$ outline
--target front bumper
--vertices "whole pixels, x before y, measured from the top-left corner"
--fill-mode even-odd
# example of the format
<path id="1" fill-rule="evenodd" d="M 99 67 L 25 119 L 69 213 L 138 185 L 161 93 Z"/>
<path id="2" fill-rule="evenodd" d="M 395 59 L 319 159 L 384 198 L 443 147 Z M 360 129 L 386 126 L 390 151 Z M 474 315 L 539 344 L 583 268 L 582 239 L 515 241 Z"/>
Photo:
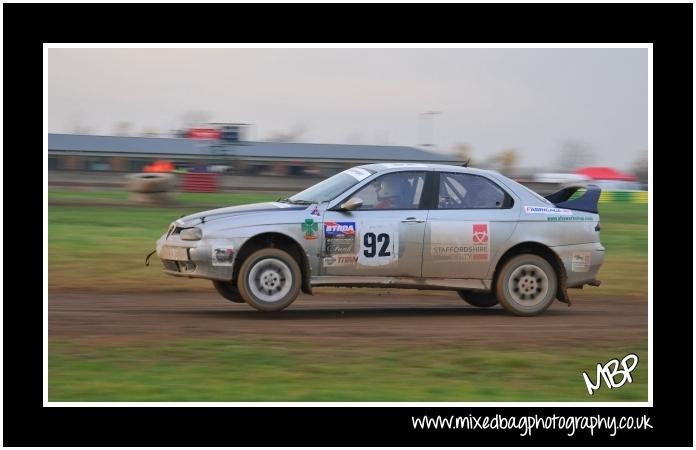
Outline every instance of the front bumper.
<path id="1" fill-rule="evenodd" d="M 164 267 L 163 271 L 169 275 L 181 277 L 211 279 L 209 280 L 232 281 L 234 260 L 236 255 L 235 247 L 228 242 L 204 239 L 199 241 L 184 241 L 175 236 L 169 236 L 165 234 L 157 241 L 156 252 Z"/>
<path id="2" fill-rule="evenodd" d="M 586 284 L 591 285 L 598 286 L 600 282 L 597 278 L 598 272 L 604 260 L 605 248 L 599 243 L 592 243 L 588 244 L 582 244 L 552 247 L 561 260 L 564 266 L 567 278 L 566 287 L 571 288 L 580 288 Z"/>

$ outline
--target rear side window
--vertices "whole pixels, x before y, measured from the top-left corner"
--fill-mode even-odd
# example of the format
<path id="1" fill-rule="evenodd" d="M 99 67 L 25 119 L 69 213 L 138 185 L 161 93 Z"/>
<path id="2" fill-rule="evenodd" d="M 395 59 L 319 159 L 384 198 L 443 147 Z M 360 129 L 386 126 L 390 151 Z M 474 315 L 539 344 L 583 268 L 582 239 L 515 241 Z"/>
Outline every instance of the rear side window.
<path id="1" fill-rule="evenodd" d="M 512 199 L 498 186 L 494 183 L 486 178 L 481 176 L 461 173 L 440 173 L 440 179 L 438 197 L 438 209 L 502 209 L 511 207 L 512 203 Z"/>

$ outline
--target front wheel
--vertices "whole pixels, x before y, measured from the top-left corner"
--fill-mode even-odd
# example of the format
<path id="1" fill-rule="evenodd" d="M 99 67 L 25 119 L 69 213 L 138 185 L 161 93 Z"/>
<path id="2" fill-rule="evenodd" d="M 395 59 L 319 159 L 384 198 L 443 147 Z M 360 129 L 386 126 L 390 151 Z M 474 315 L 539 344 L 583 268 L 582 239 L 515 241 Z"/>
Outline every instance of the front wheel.
<path id="1" fill-rule="evenodd" d="M 295 300 L 299 293 L 301 285 L 301 270 L 295 259 L 285 251 L 275 248 L 265 248 L 255 252 L 245 259 L 240 268 L 237 285 L 241 297 L 251 306 L 261 311 L 279 311 L 287 307 Z"/>
<path id="2" fill-rule="evenodd" d="M 558 283 L 556 273 L 550 263 L 543 258 L 532 254 L 522 254 L 512 258 L 505 263 L 499 272 L 496 283 L 495 292 L 499 302 L 510 313 L 520 316 L 532 316 L 542 313 L 550 306 L 556 295 Z"/>

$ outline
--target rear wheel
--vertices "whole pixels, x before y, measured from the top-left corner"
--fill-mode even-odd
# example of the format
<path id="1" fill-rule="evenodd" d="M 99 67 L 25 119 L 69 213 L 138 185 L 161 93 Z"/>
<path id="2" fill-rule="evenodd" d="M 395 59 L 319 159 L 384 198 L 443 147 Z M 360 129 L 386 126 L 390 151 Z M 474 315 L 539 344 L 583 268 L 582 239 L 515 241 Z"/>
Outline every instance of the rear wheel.
<path id="1" fill-rule="evenodd" d="M 237 303 L 245 303 L 245 301 L 240 295 L 236 285 L 230 282 L 219 281 L 215 280 L 213 284 L 216 290 L 221 296 L 230 301 Z"/>
<path id="2" fill-rule="evenodd" d="M 539 256 L 531 254 L 521 254 L 510 259 L 502 267 L 497 277 L 495 293 L 500 303 L 507 311 L 519 316 L 532 316 L 542 313 L 550 306 L 556 295 L 558 283 L 556 273 L 550 263 Z"/>
<path id="3" fill-rule="evenodd" d="M 237 287 L 242 298 L 251 306 L 262 311 L 279 311 L 287 307 L 295 300 L 299 293 L 301 285 L 301 270 L 295 259 L 285 251 L 275 248 L 265 248 L 255 252 L 245 259 L 240 268 L 237 283 Z"/>
<path id="4" fill-rule="evenodd" d="M 499 303 L 494 293 L 482 292 L 477 292 L 471 291 L 461 290 L 457 291 L 461 299 L 473 306 L 482 308 L 486 308 L 491 307 Z"/>

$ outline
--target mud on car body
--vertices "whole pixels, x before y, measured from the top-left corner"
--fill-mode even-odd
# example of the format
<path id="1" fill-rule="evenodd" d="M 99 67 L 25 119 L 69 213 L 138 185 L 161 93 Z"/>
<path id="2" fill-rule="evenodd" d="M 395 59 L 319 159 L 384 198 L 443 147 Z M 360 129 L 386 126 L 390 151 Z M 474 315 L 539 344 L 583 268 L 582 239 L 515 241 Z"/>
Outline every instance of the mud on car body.
<path id="1" fill-rule="evenodd" d="M 221 296 L 235 302 L 244 302 L 262 311 L 279 311 L 291 304 L 301 291 L 311 293 L 313 286 L 387 287 L 455 290 L 466 302 L 482 308 L 499 304 L 515 315 L 536 315 L 546 310 L 554 299 L 570 304 L 567 289 L 600 284 L 596 277 L 604 257 L 597 206 L 600 189 L 592 185 L 568 187 L 545 198 L 499 173 L 464 167 L 432 164 L 388 163 L 358 166 L 339 173 L 291 197 L 274 202 L 216 209 L 187 216 L 173 222 L 157 243 L 156 251 L 168 275 L 210 279 Z"/>

